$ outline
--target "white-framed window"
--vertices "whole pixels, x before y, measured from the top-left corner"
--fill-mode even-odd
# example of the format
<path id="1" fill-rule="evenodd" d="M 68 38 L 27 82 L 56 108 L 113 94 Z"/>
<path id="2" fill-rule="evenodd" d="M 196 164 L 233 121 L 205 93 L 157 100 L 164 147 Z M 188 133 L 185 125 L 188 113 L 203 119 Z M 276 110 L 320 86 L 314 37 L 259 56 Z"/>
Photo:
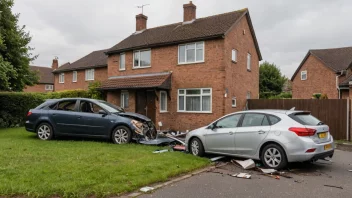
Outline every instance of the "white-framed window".
<path id="1" fill-rule="evenodd" d="M 128 91 L 121 91 L 121 95 L 120 100 L 121 100 L 120 104 L 121 102 L 121 107 L 124 108 L 128 108 L 129 104 L 129 95 Z"/>
<path id="2" fill-rule="evenodd" d="M 307 71 L 301 71 L 301 80 L 307 80 Z"/>
<path id="3" fill-rule="evenodd" d="M 46 84 L 45 86 L 45 90 L 53 90 L 53 85 Z"/>
<path id="4" fill-rule="evenodd" d="M 134 55 L 133 68 L 140 68 L 151 67 L 151 50 L 149 49 L 145 50 L 138 50 L 134 51 Z"/>
<path id="5" fill-rule="evenodd" d="M 72 82 L 77 82 L 77 71 L 73 71 L 72 76 Z"/>
<path id="6" fill-rule="evenodd" d="M 232 97 L 232 107 L 236 107 L 237 106 L 237 102 L 236 97 Z"/>
<path id="7" fill-rule="evenodd" d="M 233 62 L 237 62 L 237 50 L 236 49 L 232 49 L 232 60 Z"/>
<path id="8" fill-rule="evenodd" d="M 160 91 L 160 112 L 167 112 L 167 92 L 165 91 Z"/>
<path id="9" fill-rule="evenodd" d="M 198 42 L 185 44 L 179 45 L 178 52 L 178 64 L 186 64 L 193 63 L 204 62 L 204 41 L 200 42 Z"/>
<path id="10" fill-rule="evenodd" d="M 247 91 L 246 99 L 251 99 L 251 92 L 249 91 Z"/>
<path id="11" fill-rule="evenodd" d="M 125 53 L 121 53 L 120 55 L 119 70 L 121 71 L 125 70 Z"/>
<path id="12" fill-rule="evenodd" d="M 179 89 L 178 92 L 178 112 L 186 112 L 205 113 L 211 113 L 212 111 L 212 89 L 210 88 L 193 88 L 189 89 Z"/>
<path id="13" fill-rule="evenodd" d="M 60 73 L 59 76 L 59 83 L 64 83 L 64 73 Z"/>
<path id="14" fill-rule="evenodd" d="M 88 69 L 86 70 L 85 71 L 85 79 L 86 81 L 90 80 L 94 80 L 94 69 Z"/>
<path id="15" fill-rule="evenodd" d="M 248 53 L 247 56 L 247 70 L 250 71 L 251 71 L 251 54 Z"/>

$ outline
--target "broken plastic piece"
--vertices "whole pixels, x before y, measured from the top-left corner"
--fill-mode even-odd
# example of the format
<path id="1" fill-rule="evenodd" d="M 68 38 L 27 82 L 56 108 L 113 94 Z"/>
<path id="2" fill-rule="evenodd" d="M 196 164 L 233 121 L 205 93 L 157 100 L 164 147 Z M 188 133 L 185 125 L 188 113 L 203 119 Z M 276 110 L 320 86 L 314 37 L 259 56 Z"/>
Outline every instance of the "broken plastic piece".
<path id="1" fill-rule="evenodd" d="M 274 173 L 277 171 L 274 169 L 261 169 L 260 167 L 260 170 L 264 173 L 269 174 Z"/>
<path id="2" fill-rule="evenodd" d="M 251 177 L 252 176 L 247 173 L 239 173 L 237 174 L 232 175 L 230 176 L 241 178 L 250 179 Z"/>
<path id="3" fill-rule="evenodd" d="M 275 176 L 275 179 L 280 180 L 280 176 Z"/>
<path id="4" fill-rule="evenodd" d="M 323 186 L 336 188 L 343 189 L 343 187 L 341 186 L 327 185 L 325 185 Z"/>
<path id="5" fill-rule="evenodd" d="M 347 170 L 350 172 L 352 172 L 352 170 Z"/>
<path id="6" fill-rule="evenodd" d="M 217 156 L 219 157 L 215 157 L 210 159 L 212 162 L 216 161 L 225 157 L 226 156 Z"/>
<path id="7" fill-rule="evenodd" d="M 183 145 L 177 145 L 173 147 L 173 150 L 178 151 L 185 151 L 186 149 L 187 148 Z"/>
<path id="8" fill-rule="evenodd" d="M 140 189 L 141 192 L 148 192 L 154 190 L 154 188 L 153 187 L 149 187 L 147 186 Z"/>
<path id="9" fill-rule="evenodd" d="M 168 152 L 168 150 L 166 149 L 162 150 L 157 150 L 152 153 L 161 153 Z"/>
<path id="10" fill-rule="evenodd" d="M 255 167 L 255 162 L 251 159 L 247 159 L 249 160 L 240 161 L 242 160 L 235 160 L 236 163 L 242 166 L 243 169 L 248 170 L 246 169 L 251 169 Z"/>

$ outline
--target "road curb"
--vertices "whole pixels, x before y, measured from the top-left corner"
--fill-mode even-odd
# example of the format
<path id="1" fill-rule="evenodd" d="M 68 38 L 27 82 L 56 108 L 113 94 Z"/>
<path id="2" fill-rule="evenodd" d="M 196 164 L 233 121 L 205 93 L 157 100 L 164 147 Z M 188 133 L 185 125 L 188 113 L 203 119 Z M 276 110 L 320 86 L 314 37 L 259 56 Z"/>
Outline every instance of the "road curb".
<path id="1" fill-rule="evenodd" d="M 178 177 L 176 177 L 170 180 L 165 182 L 152 185 L 149 186 L 152 187 L 154 188 L 153 192 L 154 191 L 161 188 L 169 185 L 180 181 L 191 177 L 210 170 L 215 168 L 215 166 L 208 166 L 208 167 L 198 170 L 192 172 Z M 119 197 L 122 198 L 126 198 L 137 197 L 144 194 L 147 194 L 142 192 L 136 191 L 131 193 L 130 193 L 126 195 Z"/>
<path id="2" fill-rule="evenodd" d="M 334 145 L 336 145 L 336 149 L 346 151 L 352 152 L 352 144 L 337 143 Z"/>

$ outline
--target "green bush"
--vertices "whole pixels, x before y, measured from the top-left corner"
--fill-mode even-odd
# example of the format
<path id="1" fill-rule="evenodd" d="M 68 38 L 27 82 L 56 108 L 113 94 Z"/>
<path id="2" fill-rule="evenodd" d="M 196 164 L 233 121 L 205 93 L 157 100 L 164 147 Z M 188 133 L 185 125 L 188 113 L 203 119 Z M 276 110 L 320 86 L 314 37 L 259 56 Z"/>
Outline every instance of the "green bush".
<path id="1" fill-rule="evenodd" d="M 270 98 L 268 99 L 288 99 L 292 98 L 292 93 L 288 92 L 284 92 L 277 95 L 268 97 Z"/>
<path id="2" fill-rule="evenodd" d="M 31 109 L 36 107 L 42 103 L 47 99 L 72 98 L 78 97 L 81 98 L 89 98 L 102 99 L 102 95 L 100 92 L 92 90 L 70 90 L 66 91 L 57 92 L 39 93 L 34 93 L 12 92 L 0 92 L 0 128 L 14 127 L 19 126 L 23 126 L 26 116 L 27 112 Z M 95 89 L 97 85 L 95 87 L 90 89 Z"/>

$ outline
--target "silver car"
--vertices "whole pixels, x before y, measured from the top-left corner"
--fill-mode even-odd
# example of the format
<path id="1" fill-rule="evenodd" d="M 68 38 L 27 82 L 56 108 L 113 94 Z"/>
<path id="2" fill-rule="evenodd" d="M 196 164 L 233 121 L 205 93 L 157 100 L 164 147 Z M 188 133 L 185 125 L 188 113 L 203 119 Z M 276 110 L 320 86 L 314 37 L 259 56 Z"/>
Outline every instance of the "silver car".
<path id="1" fill-rule="evenodd" d="M 186 150 L 195 155 L 202 156 L 206 153 L 225 155 L 261 160 L 266 167 L 276 169 L 281 169 L 285 167 L 288 162 L 294 162 L 313 161 L 333 156 L 334 152 L 334 145 L 333 138 L 329 132 L 329 127 L 306 111 L 279 110 L 250 110 L 229 114 L 215 121 L 207 126 L 189 132 L 186 137 Z"/>

